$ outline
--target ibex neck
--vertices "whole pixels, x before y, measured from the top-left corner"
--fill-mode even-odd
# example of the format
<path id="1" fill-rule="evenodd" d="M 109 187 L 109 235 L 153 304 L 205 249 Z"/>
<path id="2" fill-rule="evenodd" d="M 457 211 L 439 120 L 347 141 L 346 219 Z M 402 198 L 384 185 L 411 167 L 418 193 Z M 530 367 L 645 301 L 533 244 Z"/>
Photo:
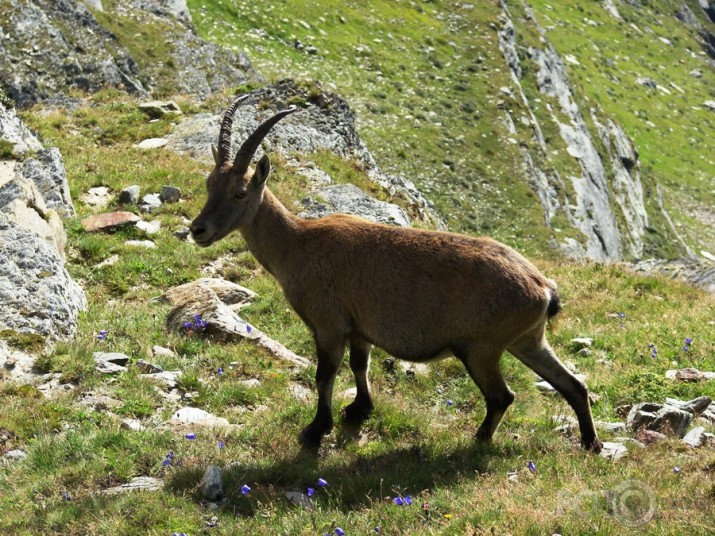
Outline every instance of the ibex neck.
<path id="1" fill-rule="evenodd" d="M 263 267 L 280 280 L 283 267 L 287 259 L 291 258 L 290 252 L 295 246 L 297 239 L 298 218 L 290 213 L 286 207 L 266 188 L 263 194 L 263 200 L 251 224 L 240 228 L 239 229 L 249 249 Z"/>

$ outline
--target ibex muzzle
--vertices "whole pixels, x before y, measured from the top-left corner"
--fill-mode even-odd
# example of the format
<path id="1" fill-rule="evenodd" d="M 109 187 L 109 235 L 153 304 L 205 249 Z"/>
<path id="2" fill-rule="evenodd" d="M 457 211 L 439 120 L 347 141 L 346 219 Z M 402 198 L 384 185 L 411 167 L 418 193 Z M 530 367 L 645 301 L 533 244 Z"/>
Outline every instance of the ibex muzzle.
<path id="1" fill-rule="evenodd" d="M 228 108 L 221 127 L 218 149 L 214 149 L 216 165 L 208 180 L 208 202 L 190 228 L 198 245 L 206 247 L 237 229 L 258 261 L 278 280 L 288 301 L 314 334 L 318 360 L 316 379 L 318 398 L 316 417 L 300 434 L 304 444 L 314 446 L 333 428 L 332 389 L 348 343 L 350 348 L 350 365 L 358 388 L 355 400 L 345 408 L 345 419 L 364 420 L 373 408 L 367 376 L 370 352 L 374 344 L 397 358 L 422 363 L 451 354 L 461 361 L 486 399 L 486 415 L 477 432 L 478 439 L 490 440 L 514 396 L 500 372 L 500 357 L 507 350 L 555 387 L 569 403 L 578 417 L 583 446 L 596 451 L 601 449 L 592 418 L 586 388 L 557 358 L 545 338 L 545 325 L 560 309 L 556 285 L 515 250 L 490 239 L 376 224 L 357 217 L 338 214 L 315 220 L 305 220 L 292 215 L 264 185 L 271 169 L 267 156 L 262 157 L 253 171 L 248 164 L 262 139 L 276 122 L 295 110 L 282 110 L 261 125 L 242 145 L 233 163 L 229 163 L 231 127 L 235 110 L 246 97 L 240 97 Z"/>

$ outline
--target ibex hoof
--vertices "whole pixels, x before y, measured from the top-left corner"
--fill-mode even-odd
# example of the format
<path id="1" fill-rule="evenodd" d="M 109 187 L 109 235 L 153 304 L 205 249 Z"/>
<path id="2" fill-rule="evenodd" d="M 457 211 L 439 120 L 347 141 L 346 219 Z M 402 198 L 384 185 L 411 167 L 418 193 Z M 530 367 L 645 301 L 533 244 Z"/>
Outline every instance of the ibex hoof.
<path id="1" fill-rule="evenodd" d="M 315 427 L 311 426 L 306 426 L 300 433 L 298 437 L 299 442 L 303 447 L 316 449 L 320 447 L 321 441 L 323 436 L 325 432 L 319 431 Z"/>
<path id="2" fill-rule="evenodd" d="M 373 408 L 372 405 L 359 404 L 355 401 L 344 408 L 343 413 L 343 418 L 344 422 L 352 424 L 359 424 L 365 421 L 371 413 Z"/>
<path id="3" fill-rule="evenodd" d="M 584 441 L 582 442 L 582 446 L 587 450 L 596 454 L 600 453 L 603 447 L 602 443 L 597 437 L 588 442 Z"/>

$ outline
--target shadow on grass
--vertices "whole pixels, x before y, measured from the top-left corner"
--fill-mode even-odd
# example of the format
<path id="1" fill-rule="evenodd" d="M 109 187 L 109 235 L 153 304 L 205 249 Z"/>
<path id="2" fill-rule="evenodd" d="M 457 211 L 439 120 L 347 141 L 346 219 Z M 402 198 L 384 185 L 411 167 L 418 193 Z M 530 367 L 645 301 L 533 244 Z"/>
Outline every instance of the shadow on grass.
<path id="1" fill-rule="evenodd" d="M 375 441 L 375 453 L 370 453 L 370 443 L 364 454 L 346 450 L 345 457 L 328 456 L 324 461 L 315 449 L 302 449 L 293 455 L 237 464 L 222 469 L 225 502 L 221 503 L 223 509 L 239 515 L 252 516 L 257 505 L 279 501 L 286 503 L 285 492 L 294 491 L 305 493 L 308 487 L 316 488 L 316 504 L 325 504 L 343 511 L 360 509 L 399 495 L 417 495 L 436 486 L 447 486 L 464 478 L 477 478 L 479 474 L 489 473 L 493 461 L 520 455 L 523 447 L 511 442 L 484 443 L 468 439 L 462 444 L 446 446 L 427 443 L 416 438 L 414 446 L 398 447 L 384 453 L 384 446 Z M 166 485 L 167 491 L 179 494 L 192 494 L 197 502 L 204 502 L 200 489 L 204 468 L 177 469 Z M 326 447 L 340 451 L 358 435 L 356 428 L 344 426 L 337 431 L 336 446 Z M 326 480 L 329 485 L 322 489 L 317 485 L 318 477 Z M 252 488 L 249 494 L 243 494 L 241 488 L 246 483 Z"/>

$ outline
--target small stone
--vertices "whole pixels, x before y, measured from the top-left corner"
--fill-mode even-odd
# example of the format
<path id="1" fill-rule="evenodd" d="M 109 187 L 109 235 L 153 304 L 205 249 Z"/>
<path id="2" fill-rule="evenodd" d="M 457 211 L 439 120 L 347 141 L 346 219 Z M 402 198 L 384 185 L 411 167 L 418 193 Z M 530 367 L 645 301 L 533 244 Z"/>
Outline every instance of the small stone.
<path id="1" fill-rule="evenodd" d="M 229 424 L 227 419 L 215 416 L 201 409 L 192 407 L 185 407 L 178 410 L 173 414 L 172 419 L 182 424 L 194 424 L 208 426 L 228 426 Z"/>
<path id="2" fill-rule="evenodd" d="M 651 430 L 641 429 L 636 434 L 635 438 L 640 442 L 646 446 L 652 445 L 667 438 L 665 434 L 655 431 Z"/>
<path id="3" fill-rule="evenodd" d="M 603 447 L 599 455 L 604 458 L 613 460 L 614 461 L 618 460 L 626 456 L 628 453 L 627 447 L 623 443 L 611 442 L 603 442 Z"/>
<path id="4" fill-rule="evenodd" d="M 129 361 L 129 356 L 122 353 L 94 352 L 93 357 L 96 364 L 96 370 L 105 374 L 113 374 L 125 371 L 125 367 Z"/>
<path id="5" fill-rule="evenodd" d="M 711 100 L 708 100 L 703 103 L 705 107 L 712 111 L 715 111 L 715 101 Z"/>
<path id="6" fill-rule="evenodd" d="M 696 78 L 700 78 L 703 76 L 703 72 L 701 70 L 697 69 L 692 69 L 689 74 L 694 77 Z"/>
<path id="7" fill-rule="evenodd" d="M 11 461 L 9 462 L 18 461 L 27 458 L 27 454 L 23 450 L 17 449 L 16 450 L 12 450 L 5 453 L 2 457 L 6 460 Z"/>
<path id="8" fill-rule="evenodd" d="M 152 102 L 140 103 L 139 105 L 139 109 L 153 119 L 158 119 L 168 115 L 181 115 L 182 111 L 176 102 L 172 101 L 150 101 Z"/>
<path id="9" fill-rule="evenodd" d="M 189 228 L 187 227 L 182 227 L 174 232 L 173 235 L 177 238 L 182 241 L 186 241 L 190 237 L 191 233 Z"/>
<path id="10" fill-rule="evenodd" d="M 244 380 L 237 382 L 247 388 L 256 388 L 261 386 L 261 382 L 257 379 L 253 378 L 245 380 Z"/>
<path id="11" fill-rule="evenodd" d="M 149 235 L 155 234 L 159 232 L 161 227 L 161 222 L 158 220 L 152 221 L 150 222 L 141 220 L 136 223 L 136 227 L 144 232 Z"/>
<path id="12" fill-rule="evenodd" d="M 312 395 L 312 391 L 300 384 L 294 383 L 289 386 L 289 390 L 292 395 L 296 400 L 301 401 L 307 401 L 311 399 Z"/>
<path id="13" fill-rule="evenodd" d="M 119 255 L 116 255 L 116 254 L 109 257 L 103 261 L 94 266 L 93 265 L 93 269 L 99 269 L 116 264 L 120 259 Z"/>
<path id="14" fill-rule="evenodd" d="M 153 249 L 157 247 L 156 243 L 150 240 L 125 240 L 125 245 L 132 247 L 144 248 L 149 249 Z"/>
<path id="15" fill-rule="evenodd" d="M 586 337 L 577 337 L 579 338 L 574 338 L 569 341 L 574 350 L 576 351 L 580 350 L 584 348 L 590 348 L 593 343 L 593 339 Z"/>
<path id="16" fill-rule="evenodd" d="M 111 495 L 116 494 L 134 491 L 157 491 L 163 489 L 163 481 L 156 478 L 146 476 L 134 477 L 130 482 L 121 485 L 103 490 L 102 493 Z"/>
<path id="17" fill-rule="evenodd" d="M 124 429 L 132 431 L 144 431 L 146 428 L 142 425 L 140 421 L 136 419 L 127 418 L 127 419 L 122 420 L 121 427 Z"/>
<path id="18" fill-rule="evenodd" d="M 299 491 L 289 491 L 285 493 L 285 497 L 292 503 L 307 509 L 313 509 L 313 504 L 310 498 L 306 494 Z"/>
<path id="19" fill-rule="evenodd" d="M 689 431 L 683 438 L 682 441 L 686 444 L 693 448 L 698 448 L 709 443 L 715 444 L 712 440 L 715 439 L 715 435 L 706 432 L 704 427 L 698 426 Z"/>
<path id="20" fill-rule="evenodd" d="M 111 197 L 109 188 L 105 186 L 100 186 L 91 188 L 84 194 L 80 197 L 85 204 L 96 207 L 105 207 L 109 204 Z"/>
<path id="21" fill-rule="evenodd" d="M 120 211 L 115 212 L 99 214 L 91 216 L 81 221 L 82 225 L 85 231 L 90 232 L 111 230 L 124 225 L 134 224 L 140 220 L 140 217 L 130 212 Z"/>
<path id="22" fill-rule="evenodd" d="M 161 148 L 167 144 L 169 140 L 165 138 L 149 138 L 151 139 L 146 139 L 138 143 L 133 145 L 133 147 L 142 150 L 151 150 Z"/>
<path id="23" fill-rule="evenodd" d="M 167 203 L 171 203 L 178 202 L 181 197 L 181 192 L 180 188 L 172 186 L 162 186 L 160 197 L 163 202 Z"/>
<path id="24" fill-rule="evenodd" d="M 144 360 L 145 359 L 140 359 L 136 361 L 136 365 L 142 373 L 148 374 L 152 374 L 164 372 L 162 367 L 159 366 Z"/>
<path id="25" fill-rule="evenodd" d="M 666 371 L 665 376 L 668 379 L 692 383 L 709 380 L 708 375 L 692 367 L 688 367 L 680 370 L 670 370 Z"/>
<path id="26" fill-rule="evenodd" d="M 621 433 L 625 432 L 626 428 L 626 424 L 619 422 L 612 422 L 596 421 L 595 423 L 596 427 L 608 432 L 615 433 Z"/>
<path id="27" fill-rule="evenodd" d="M 174 371 L 165 371 L 156 373 L 146 374 L 141 375 L 142 378 L 147 378 L 160 381 L 166 389 L 170 390 L 174 389 L 177 385 L 179 379 L 183 373 L 179 369 Z"/>
<path id="28" fill-rule="evenodd" d="M 148 194 L 143 197 L 139 206 L 140 209 L 145 212 L 150 212 L 155 209 L 160 207 L 162 203 L 160 194 Z"/>
<path id="29" fill-rule="evenodd" d="M 204 498 L 210 501 L 220 500 L 224 495 L 222 476 L 220 468 L 215 465 L 209 465 L 204 474 L 202 482 L 202 494 Z"/>
<path id="30" fill-rule="evenodd" d="M 121 190 L 119 194 L 118 201 L 121 204 L 137 204 L 139 200 L 140 191 L 140 187 L 137 185 L 131 185 Z"/>
<path id="31" fill-rule="evenodd" d="M 176 353 L 171 349 L 156 345 L 152 347 L 152 355 L 155 357 L 159 356 L 164 357 L 176 357 Z"/>

